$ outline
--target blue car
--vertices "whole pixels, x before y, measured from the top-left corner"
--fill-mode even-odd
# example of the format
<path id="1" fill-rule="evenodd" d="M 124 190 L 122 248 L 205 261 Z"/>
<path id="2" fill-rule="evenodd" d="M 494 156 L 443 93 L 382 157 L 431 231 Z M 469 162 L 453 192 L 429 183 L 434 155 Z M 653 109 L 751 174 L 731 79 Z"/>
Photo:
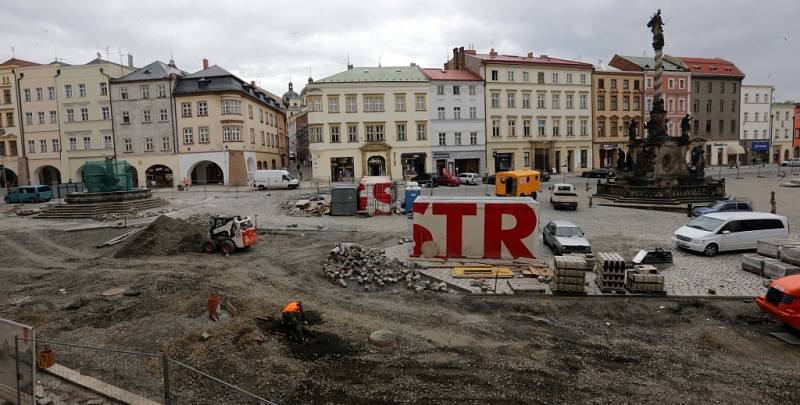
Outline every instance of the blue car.
<path id="1" fill-rule="evenodd" d="M 7 194 L 4 199 L 6 203 L 34 203 L 50 201 L 53 197 L 53 193 L 50 186 L 42 185 L 30 185 L 32 186 L 13 187 L 9 189 Z"/>
<path id="2" fill-rule="evenodd" d="M 751 204 L 745 201 L 738 201 L 720 200 L 712 203 L 705 207 L 701 207 L 693 209 L 692 214 L 694 217 L 698 217 L 707 214 L 718 212 L 753 211 Z"/>

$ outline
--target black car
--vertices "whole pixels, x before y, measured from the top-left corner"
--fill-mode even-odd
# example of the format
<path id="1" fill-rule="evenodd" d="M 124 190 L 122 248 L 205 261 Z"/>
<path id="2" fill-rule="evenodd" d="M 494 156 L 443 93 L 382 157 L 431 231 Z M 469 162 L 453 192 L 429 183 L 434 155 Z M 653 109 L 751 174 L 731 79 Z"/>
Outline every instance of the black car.
<path id="1" fill-rule="evenodd" d="M 496 180 L 495 174 L 491 174 L 485 178 L 485 183 L 487 184 L 494 185 Z"/>
<path id="2" fill-rule="evenodd" d="M 549 171 L 540 171 L 541 175 L 541 181 L 544 182 L 549 182 L 551 178 L 551 175 Z"/>
<path id="3" fill-rule="evenodd" d="M 432 173 L 422 173 L 413 178 L 412 181 L 418 182 L 420 186 L 429 187 L 437 187 L 438 185 L 439 175 Z"/>
<path id="4" fill-rule="evenodd" d="M 613 169 L 609 168 L 597 168 L 582 173 L 581 176 L 585 178 L 613 178 L 617 176 Z"/>

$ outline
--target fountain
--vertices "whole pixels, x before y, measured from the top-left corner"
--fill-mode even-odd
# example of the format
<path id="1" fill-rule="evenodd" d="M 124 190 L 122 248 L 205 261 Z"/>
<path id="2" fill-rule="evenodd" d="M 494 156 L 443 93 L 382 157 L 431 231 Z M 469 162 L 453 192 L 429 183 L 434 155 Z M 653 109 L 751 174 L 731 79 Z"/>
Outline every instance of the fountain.
<path id="1" fill-rule="evenodd" d="M 649 119 L 645 125 L 646 137 L 638 138 L 636 134 L 636 123 L 632 121 L 628 129 L 628 155 L 621 153 L 617 163 L 618 177 L 598 183 L 596 197 L 613 201 L 617 205 L 651 205 L 658 206 L 708 202 L 726 197 L 724 179 L 714 179 L 705 177 L 705 139 L 695 137 L 691 139 L 691 118 L 688 114 L 681 120 L 681 137 L 671 137 L 667 134 L 662 82 L 664 35 L 660 9 L 647 24 L 653 34 L 653 48 L 655 52 L 655 71 L 654 82 L 655 94 Z"/>

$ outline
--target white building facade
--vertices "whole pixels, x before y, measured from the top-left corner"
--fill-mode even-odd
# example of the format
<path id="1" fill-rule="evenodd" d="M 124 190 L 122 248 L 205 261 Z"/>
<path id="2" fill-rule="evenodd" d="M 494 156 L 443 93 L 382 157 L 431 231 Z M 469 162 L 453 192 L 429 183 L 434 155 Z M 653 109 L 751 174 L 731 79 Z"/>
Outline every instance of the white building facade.
<path id="1" fill-rule="evenodd" d="M 792 157 L 792 151 L 793 147 L 792 142 L 794 107 L 794 102 L 782 102 L 772 103 L 772 137 L 771 141 L 772 159 L 772 163 L 779 163 Z"/>
<path id="2" fill-rule="evenodd" d="M 743 84 L 741 88 L 740 129 L 740 143 L 745 150 L 746 165 L 755 162 L 769 163 L 772 148 L 770 131 L 772 108 L 772 94 L 775 87 L 768 85 L 755 85 Z"/>
<path id="3" fill-rule="evenodd" d="M 447 173 L 455 176 L 461 173 L 473 173 L 482 174 L 486 172 L 485 118 L 483 79 L 468 70 L 423 69 L 423 73 L 430 81 L 429 91 L 430 106 L 429 110 L 433 172 L 440 174 Z"/>

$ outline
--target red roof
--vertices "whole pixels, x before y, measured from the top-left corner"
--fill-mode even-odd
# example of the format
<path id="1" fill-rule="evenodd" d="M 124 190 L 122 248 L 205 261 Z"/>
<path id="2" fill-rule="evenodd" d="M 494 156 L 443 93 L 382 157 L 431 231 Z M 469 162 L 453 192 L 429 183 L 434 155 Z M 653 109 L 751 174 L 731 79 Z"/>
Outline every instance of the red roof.
<path id="1" fill-rule="evenodd" d="M 422 70 L 424 75 L 430 80 L 473 81 L 482 81 L 482 78 L 468 70 L 459 69 L 459 70 L 442 69 L 430 68 L 423 68 Z"/>
<path id="2" fill-rule="evenodd" d="M 571 67 L 575 68 L 594 69 L 592 64 L 556 58 L 552 58 L 546 55 L 534 56 L 529 53 L 528 56 L 501 55 L 494 52 L 489 54 L 476 54 L 467 53 L 467 55 L 480 59 L 485 62 L 489 63 L 506 64 L 536 65 L 545 66 Z"/>
<path id="3" fill-rule="evenodd" d="M 0 63 L 0 66 L 8 66 L 25 67 L 37 66 L 41 65 L 37 63 L 24 60 L 15 58 L 12 58 L 2 63 Z"/>
<path id="4" fill-rule="evenodd" d="M 745 74 L 732 62 L 719 58 L 680 57 L 678 57 L 687 67 L 693 76 L 720 76 L 727 77 L 744 78 Z"/>

